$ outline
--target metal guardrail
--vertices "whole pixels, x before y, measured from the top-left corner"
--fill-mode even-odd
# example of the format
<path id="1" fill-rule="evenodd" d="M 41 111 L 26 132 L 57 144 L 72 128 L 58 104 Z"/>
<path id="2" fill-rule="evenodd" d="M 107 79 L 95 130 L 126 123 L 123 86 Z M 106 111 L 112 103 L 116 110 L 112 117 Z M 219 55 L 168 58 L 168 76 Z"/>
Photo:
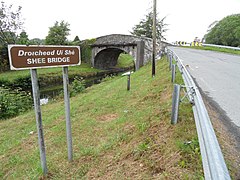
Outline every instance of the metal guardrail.
<path id="1" fill-rule="evenodd" d="M 240 50 L 240 47 L 235 47 L 227 46 L 219 45 L 211 44 L 207 44 L 203 43 L 202 46 L 207 46 L 214 47 L 223 48 L 235 50 Z"/>
<path id="2" fill-rule="evenodd" d="M 187 69 L 182 62 L 182 61 L 177 55 L 177 54 L 169 49 L 167 49 L 168 56 L 171 60 L 174 58 L 179 69 L 182 75 L 185 85 L 187 89 L 188 97 L 193 105 L 192 107 L 194 115 L 197 131 L 200 147 L 204 172 L 205 179 L 210 180 L 229 180 L 231 179 L 226 165 L 223 156 L 218 142 L 213 128 L 208 114 L 200 93 L 190 74 Z"/>

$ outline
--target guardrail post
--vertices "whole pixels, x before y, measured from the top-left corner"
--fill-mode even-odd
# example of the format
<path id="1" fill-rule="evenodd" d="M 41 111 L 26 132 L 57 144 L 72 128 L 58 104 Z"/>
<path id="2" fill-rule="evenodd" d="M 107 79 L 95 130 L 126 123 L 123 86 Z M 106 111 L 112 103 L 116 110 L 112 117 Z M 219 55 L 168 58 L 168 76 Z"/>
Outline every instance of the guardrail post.
<path id="1" fill-rule="evenodd" d="M 173 61 L 172 63 L 173 59 L 173 58 L 171 54 L 170 54 L 169 58 L 170 56 L 169 63 L 169 70 L 171 70 L 172 66 Z"/>
<path id="2" fill-rule="evenodd" d="M 179 106 L 180 98 L 180 92 L 181 86 L 177 84 L 174 84 L 174 89 L 172 99 L 172 111 L 171 120 L 171 124 L 173 124 L 173 125 L 177 123 L 178 115 Z"/>
<path id="3" fill-rule="evenodd" d="M 171 60 L 170 59 L 170 53 L 171 52 L 167 51 L 167 61 Z"/>
<path id="4" fill-rule="evenodd" d="M 171 82 L 174 83 L 175 81 L 176 69 L 176 65 L 174 64 L 172 64 L 172 75 Z"/>

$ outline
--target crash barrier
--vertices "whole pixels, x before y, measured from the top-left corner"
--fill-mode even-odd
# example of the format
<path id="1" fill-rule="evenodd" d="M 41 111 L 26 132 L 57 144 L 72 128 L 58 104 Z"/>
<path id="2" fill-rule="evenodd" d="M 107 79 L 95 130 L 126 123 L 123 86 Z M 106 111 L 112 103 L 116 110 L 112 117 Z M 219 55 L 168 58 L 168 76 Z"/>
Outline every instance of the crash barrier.
<path id="1" fill-rule="evenodd" d="M 205 44 L 205 43 L 201 45 L 205 46 L 214 47 L 223 48 L 236 50 L 240 50 L 240 47 L 236 47 L 226 46 L 221 45 L 209 44 Z"/>
<path id="2" fill-rule="evenodd" d="M 180 58 L 177 56 L 178 55 L 167 47 L 167 55 L 169 62 L 171 68 L 174 60 L 178 68 L 182 75 L 185 84 L 186 85 L 182 86 L 186 88 L 186 94 L 188 98 L 192 105 L 197 132 L 199 141 L 203 167 L 205 179 L 216 180 L 229 180 L 231 179 L 226 165 L 223 156 L 218 142 L 213 128 L 208 114 L 200 93 L 190 74 Z M 173 110 L 172 120 L 172 124 L 177 124 L 178 105 L 180 100 L 179 96 L 180 92 L 180 87 L 174 84 L 174 93 L 177 95 L 173 95 L 175 104 Z"/>

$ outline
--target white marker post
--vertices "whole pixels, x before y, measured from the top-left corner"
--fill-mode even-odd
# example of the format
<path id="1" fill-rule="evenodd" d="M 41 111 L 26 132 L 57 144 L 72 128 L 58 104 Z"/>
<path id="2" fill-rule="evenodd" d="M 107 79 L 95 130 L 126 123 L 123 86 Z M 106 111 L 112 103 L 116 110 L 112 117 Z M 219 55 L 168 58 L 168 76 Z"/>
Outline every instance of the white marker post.
<path id="1" fill-rule="evenodd" d="M 35 111 L 37 127 L 38 135 L 38 139 L 40 151 L 40 156 L 43 173 L 45 176 L 48 171 L 47 169 L 45 147 L 44 142 L 40 102 L 40 96 L 37 76 L 37 72 L 36 68 L 62 67 L 63 67 L 63 73 L 64 95 L 65 106 L 66 118 L 66 132 L 67 136 L 68 156 L 68 160 L 71 162 L 73 158 L 71 127 L 70 116 L 70 108 L 69 91 L 68 66 L 73 66 L 81 64 L 80 51 L 80 47 L 76 46 L 36 46 L 14 45 L 9 45 L 8 47 L 10 66 L 11 70 L 19 70 L 30 69 L 31 73 L 32 87 L 34 102 Z"/>
<path id="2" fill-rule="evenodd" d="M 121 75 L 124 76 L 128 76 L 127 81 L 127 89 L 129 92 L 130 88 L 130 75 L 134 72 L 129 72 L 131 71 L 127 72 Z"/>

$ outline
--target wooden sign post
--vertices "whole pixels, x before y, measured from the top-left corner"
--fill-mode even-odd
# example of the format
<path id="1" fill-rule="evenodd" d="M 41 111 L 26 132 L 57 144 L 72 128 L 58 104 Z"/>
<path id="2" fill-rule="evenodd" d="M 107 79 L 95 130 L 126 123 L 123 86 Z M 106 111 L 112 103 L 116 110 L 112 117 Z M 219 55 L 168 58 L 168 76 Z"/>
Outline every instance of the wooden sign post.
<path id="1" fill-rule="evenodd" d="M 38 135 L 38 140 L 40 152 L 40 157 L 43 173 L 45 176 L 48 172 L 47 168 L 45 146 L 44 141 L 44 137 L 42 123 L 42 119 L 40 101 L 40 97 L 38 81 L 37 72 L 37 68 L 62 67 L 63 67 L 63 80 L 65 108 L 66 120 L 66 129 L 68 152 L 68 159 L 71 163 L 73 157 L 71 128 L 70 113 L 69 87 L 68 70 L 68 66 L 80 65 L 81 61 L 80 54 L 80 47 L 74 46 L 33 46 L 13 45 L 9 45 L 8 48 L 9 55 L 10 65 L 11 70 L 19 70 L 30 69 L 31 75 L 34 104 L 36 120 Z"/>

